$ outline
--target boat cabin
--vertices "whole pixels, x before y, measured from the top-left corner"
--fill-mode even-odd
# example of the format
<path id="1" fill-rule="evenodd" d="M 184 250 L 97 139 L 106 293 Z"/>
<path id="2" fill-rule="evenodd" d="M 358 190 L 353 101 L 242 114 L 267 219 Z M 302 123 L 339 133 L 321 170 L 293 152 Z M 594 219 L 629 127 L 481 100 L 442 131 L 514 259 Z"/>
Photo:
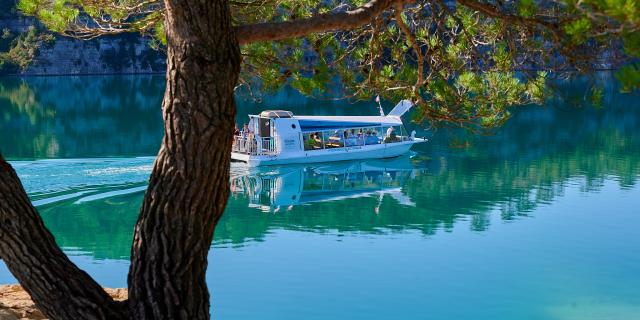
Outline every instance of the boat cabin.
<path id="1" fill-rule="evenodd" d="M 411 103 L 406 100 L 400 103 L 388 116 L 296 116 L 292 112 L 283 110 L 266 110 L 257 115 L 249 115 L 249 123 L 233 141 L 232 157 L 237 160 L 249 162 L 249 157 L 257 157 L 263 161 L 265 157 L 294 158 L 311 158 L 324 154 L 328 151 L 335 152 L 354 152 L 358 150 L 367 150 L 374 146 L 412 141 L 415 137 L 407 134 L 400 117 L 407 110 L 411 107 Z"/>

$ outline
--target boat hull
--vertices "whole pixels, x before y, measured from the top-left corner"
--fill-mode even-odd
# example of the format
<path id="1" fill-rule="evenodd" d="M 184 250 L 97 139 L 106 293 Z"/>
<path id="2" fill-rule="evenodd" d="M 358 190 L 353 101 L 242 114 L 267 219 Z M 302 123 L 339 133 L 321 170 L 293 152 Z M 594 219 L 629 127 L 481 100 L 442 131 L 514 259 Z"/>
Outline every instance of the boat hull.
<path id="1" fill-rule="evenodd" d="M 374 159 L 397 157 L 409 151 L 414 144 L 425 142 L 428 140 L 416 139 L 415 140 L 375 145 L 360 146 L 341 148 L 293 152 L 286 155 L 250 155 L 232 152 L 232 160 L 245 162 L 250 166 L 278 165 L 285 164 L 297 164 L 340 161 L 351 160 Z"/>

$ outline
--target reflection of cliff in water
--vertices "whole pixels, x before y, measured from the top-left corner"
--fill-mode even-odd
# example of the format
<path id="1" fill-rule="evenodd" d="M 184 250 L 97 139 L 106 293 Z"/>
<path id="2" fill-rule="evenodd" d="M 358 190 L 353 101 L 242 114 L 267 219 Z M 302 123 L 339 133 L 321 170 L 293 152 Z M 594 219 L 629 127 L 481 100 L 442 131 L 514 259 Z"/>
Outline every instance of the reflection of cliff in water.
<path id="1" fill-rule="evenodd" d="M 0 78 L 0 149 L 6 157 L 13 159 L 101 157 L 108 156 L 149 156 L 157 154 L 162 134 L 161 102 L 165 83 L 164 75 L 134 75 L 130 76 L 76 76 L 30 77 L 22 78 L 10 77 Z M 247 113 L 256 113 L 266 108 L 287 108 L 302 113 L 334 114 L 357 113 L 371 114 L 378 111 L 371 105 L 353 105 L 332 101 L 319 102 L 305 97 L 291 89 L 285 89 L 265 97 L 269 103 L 258 103 L 246 96 L 238 95 L 238 123 L 246 122 Z"/>
<path id="2" fill-rule="evenodd" d="M 151 155 L 157 152 L 162 132 L 162 120 L 160 116 L 160 106 L 164 83 L 164 76 L 138 76 L 74 77 L 52 77 L 6 78 L 0 79 L 0 147 L 4 155 L 11 158 L 42 158 L 93 157 L 135 155 Z"/>

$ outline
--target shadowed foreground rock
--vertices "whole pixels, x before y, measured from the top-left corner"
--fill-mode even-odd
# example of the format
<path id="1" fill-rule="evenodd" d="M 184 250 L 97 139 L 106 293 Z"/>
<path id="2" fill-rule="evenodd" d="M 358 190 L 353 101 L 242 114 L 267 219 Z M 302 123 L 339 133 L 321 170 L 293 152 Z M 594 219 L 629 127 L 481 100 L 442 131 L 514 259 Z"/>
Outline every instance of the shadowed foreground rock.
<path id="1" fill-rule="evenodd" d="M 0 285 L 0 320 L 38 320 L 47 319 L 35 306 L 29 295 L 23 289 L 21 286 L 16 284 L 17 285 Z M 121 301 L 127 299 L 128 294 L 125 288 L 115 289 L 105 288 L 105 290 L 115 301 Z"/>

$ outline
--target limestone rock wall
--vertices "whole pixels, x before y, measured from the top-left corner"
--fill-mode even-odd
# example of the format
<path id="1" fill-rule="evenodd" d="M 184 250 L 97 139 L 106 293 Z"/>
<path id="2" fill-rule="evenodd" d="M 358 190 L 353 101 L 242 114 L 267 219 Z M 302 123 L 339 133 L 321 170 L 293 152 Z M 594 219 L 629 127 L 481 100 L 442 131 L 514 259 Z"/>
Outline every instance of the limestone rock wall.
<path id="1" fill-rule="evenodd" d="M 124 74 L 147 73 L 162 73 L 165 69 L 165 57 L 164 52 L 152 49 L 149 44 L 150 39 L 136 34 L 125 34 L 121 35 L 100 37 L 92 40 L 81 40 L 57 35 L 53 43 L 44 43 L 39 49 L 37 54 L 27 69 L 18 71 L 19 75 L 70 75 L 93 74 Z M 27 32 L 31 26 L 40 26 L 35 18 L 22 16 L 17 13 L 10 14 L 6 12 L 0 15 L 0 35 L 4 29 L 10 30 L 12 34 Z"/>
<path id="2" fill-rule="evenodd" d="M 134 34 L 109 36 L 84 41 L 66 37 L 57 37 L 53 44 L 47 44 L 40 48 L 37 55 L 29 67 L 21 73 L 28 75 L 53 75 L 86 74 L 159 73 L 165 71 L 165 57 L 162 52 L 152 49 L 149 45 L 149 40 Z"/>

